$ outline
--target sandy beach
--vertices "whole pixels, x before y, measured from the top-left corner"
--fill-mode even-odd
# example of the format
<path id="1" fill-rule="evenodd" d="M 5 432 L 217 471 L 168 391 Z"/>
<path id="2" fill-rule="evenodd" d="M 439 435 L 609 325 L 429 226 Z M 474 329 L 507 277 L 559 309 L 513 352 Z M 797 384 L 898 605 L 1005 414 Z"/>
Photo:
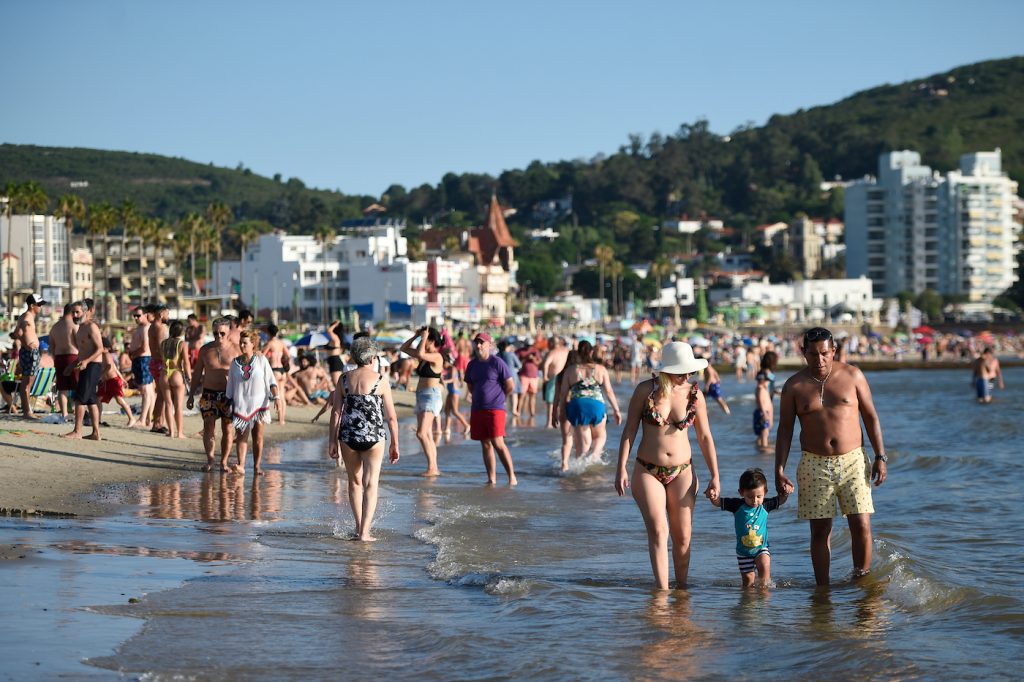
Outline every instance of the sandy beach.
<path id="1" fill-rule="evenodd" d="M 206 460 L 201 439 L 202 420 L 199 414 L 185 417 L 185 433 L 194 435 L 182 441 L 141 429 L 125 429 L 126 417 L 108 405 L 102 419 L 111 425 L 101 429 L 102 441 L 68 440 L 60 437 L 73 429 L 71 424 L 49 424 L 7 415 L 0 416 L 0 514 L 23 515 L 93 516 L 107 513 L 117 503 L 115 499 L 105 500 L 102 491 L 113 486 L 178 478 L 199 472 Z M 326 437 L 330 414 L 324 414 L 316 425 L 310 422 L 320 407 L 288 407 L 286 424 L 269 423 L 264 434 L 267 444 Z M 394 396 L 400 419 L 412 413 L 414 393 L 395 391 Z M 248 476 L 252 476 L 250 452 Z"/>

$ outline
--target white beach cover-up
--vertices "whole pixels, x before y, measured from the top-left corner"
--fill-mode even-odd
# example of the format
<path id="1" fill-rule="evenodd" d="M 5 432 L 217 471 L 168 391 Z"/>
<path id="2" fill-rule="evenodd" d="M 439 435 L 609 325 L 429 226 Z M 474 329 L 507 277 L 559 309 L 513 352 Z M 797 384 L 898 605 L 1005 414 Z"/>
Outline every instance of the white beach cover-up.
<path id="1" fill-rule="evenodd" d="M 272 420 L 269 410 L 271 402 L 271 388 L 277 385 L 276 379 L 267 359 L 262 353 L 256 353 L 251 360 L 251 369 L 248 379 L 244 378 L 243 369 L 237 358 L 230 363 L 226 392 L 232 401 L 233 419 L 233 427 L 240 432 L 248 432 L 257 421 L 268 423 Z"/>

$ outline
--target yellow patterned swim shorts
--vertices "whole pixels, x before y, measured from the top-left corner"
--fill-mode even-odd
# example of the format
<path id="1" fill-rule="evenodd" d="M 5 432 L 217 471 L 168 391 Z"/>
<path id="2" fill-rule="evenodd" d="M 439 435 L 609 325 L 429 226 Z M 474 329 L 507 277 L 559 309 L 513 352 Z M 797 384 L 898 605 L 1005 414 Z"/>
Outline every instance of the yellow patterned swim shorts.
<path id="1" fill-rule="evenodd" d="M 867 465 L 865 453 L 861 446 L 848 453 L 837 456 L 825 456 L 803 451 L 797 470 L 798 502 L 797 519 L 822 519 L 836 517 L 837 500 L 841 515 L 874 513 L 870 482 L 870 469 Z"/>

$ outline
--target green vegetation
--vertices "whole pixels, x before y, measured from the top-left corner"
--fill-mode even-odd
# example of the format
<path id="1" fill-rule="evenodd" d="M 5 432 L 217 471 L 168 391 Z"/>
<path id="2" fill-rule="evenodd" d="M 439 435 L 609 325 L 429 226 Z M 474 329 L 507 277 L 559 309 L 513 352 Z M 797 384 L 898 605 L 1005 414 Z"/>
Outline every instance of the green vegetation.
<path id="1" fill-rule="evenodd" d="M 535 161 L 524 169 L 508 170 L 496 178 L 485 174 L 445 174 L 436 186 L 424 184 L 411 190 L 394 184 L 377 198 L 307 188 L 299 179 L 261 178 L 243 167 L 232 170 L 147 154 L 0 145 L 0 183 L 35 181 L 52 197 L 74 192 L 91 208 L 102 201 L 117 206 L 129 201 L 139 213 L 177 223 L 192 212 L 212 223 L 211 205 L 225 206 L 217 220 L 227 253 L 240 252 L 242 230 L 224 230 L 224 225 L 254 221 L 304 234 L 358 215 L 374 200 L 413 226 L 425 221 L 441 227 L 477 225 L 492 192 L 519 212 L 508 221 L 521 246 L 518 253 L 533 295 L 547 295 L 562 287 L 562 263 L 576 264 L 594 258 L 596 247 L 607 246 L 614 256 L 594 268 L 594 277 L 582 274 L 574 284 L 583 292 L 605 290 L 611 310 L 622 305 L 611 293 L 636 289 L 628 272 L 615 278 L 615 263 L 644 263 L 683 258 L 697 271 L 709 265 L 712 255 L 730 245 L 749 248 L 757 224 L 789 220 L 802 212 L 815 217 L 842 217 L 842 191 L 821 192 L 822 178 L 853 178 L 875 173 L 880 151 L 906 148 L 921 151 L 924 162 L 941 171 L 955 168 L 962 152 L 1002 148 L 1004 168 L 1017 182 L 1024 182 L 1024 57 L 968 65 L 943 74 L 860 92 L 836 104 L 773 117 L 762 127 L 743 127 L 725 135 L 712 132 L 705 120 L 683 125 L 673 134 L 632 135 L 618 151 L 587 160 Z M 717 240 L 703 231 L 691 237 L 667 232 L 660 227 L 665 218 L 715 216 L 733 230 L 730 237 Z M 532 214 L 537 202 L 572 196 L 572 211 L 541 220 Z M 791 264 L 773 262 L 768 251 L 756 250 L 754 263 L 782 279 L 790 274 Z M 526 230 L 543 225 L 561 233 L 554 242 L 531 241 Z M 416 250 L 421 246 L 417 229 L 411 226 L 407 235 Z M 199 236 L 202 226 L 189 218 L 190 232 Z M 88 188 L 71 187 L 73 181 L 88 181 Z M 202 248 L 221 249 L 199 237 Z M 1024 303 L 1024 293 L 1017 289 L 1013 298 Z"/>

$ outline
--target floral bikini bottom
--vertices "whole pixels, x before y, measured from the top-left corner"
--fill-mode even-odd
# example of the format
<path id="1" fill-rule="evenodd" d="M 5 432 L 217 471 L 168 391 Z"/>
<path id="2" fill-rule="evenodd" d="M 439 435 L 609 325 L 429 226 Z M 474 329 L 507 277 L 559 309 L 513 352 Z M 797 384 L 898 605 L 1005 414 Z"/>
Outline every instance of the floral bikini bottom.
<path id="1" fill-rule="evenodd" d="M 636 461 L 642 466 L 661 483 L 666 487 L 678 476 L 690 466 L 689 462 L 681 465 L 667 466 L 657 465 L 644 460 L 637 456 Z"/>

